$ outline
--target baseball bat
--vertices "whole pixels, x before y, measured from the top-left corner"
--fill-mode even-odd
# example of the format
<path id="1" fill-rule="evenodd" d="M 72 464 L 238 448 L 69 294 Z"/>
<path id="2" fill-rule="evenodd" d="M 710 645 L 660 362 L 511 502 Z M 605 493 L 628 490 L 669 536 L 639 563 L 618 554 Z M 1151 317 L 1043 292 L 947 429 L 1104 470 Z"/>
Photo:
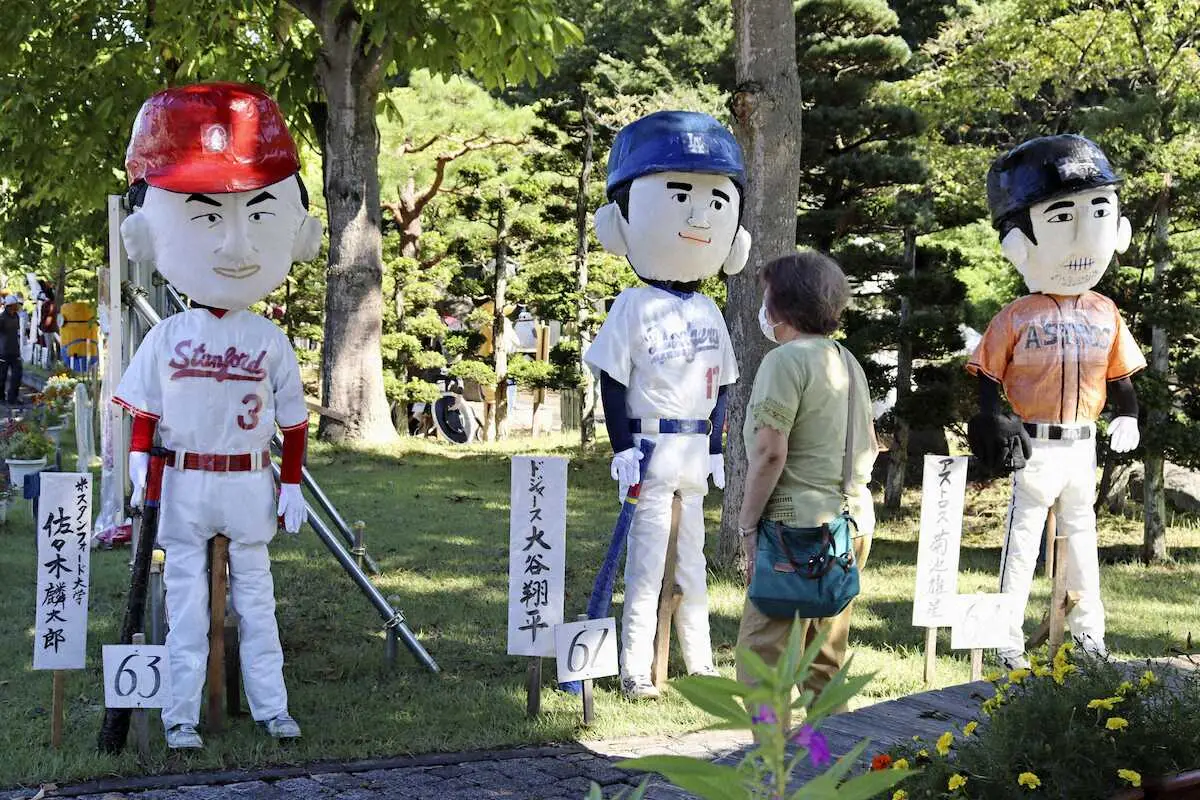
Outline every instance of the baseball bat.
<path id="1" fill-rule="evenodd" d="M 119 644 L 131 644 L 134 634 L 144 632 L 144 620 L 150 564 L 157 532 L 162 479 L 166 450 L 156 446 L 151 451 L 147 477 L 140 533 L 131 576 L 129 594 L 120 631 Z M 115 754 L 121 752 L 127 740 L 133 708 L 106 709 L 98 740 L 99 749 L 103 752 Z"/>
<path id="2" fill-rule="evenodd" d="M 608 615 L 615 583 L 616 573 L 635 513 L 640 493 L 641 483 L 645 478 L 655 447 L 654 441 L 643 438 L 638 445 L 643 455 L 639 465 L 639 482 L 629 487 L 623 504 L 612 533 L 609 547 L 596 578 L 587 608 L 588 619 L 599 619 Z M 560 684 L 560 689 L 573 694 L 579 694 L 582 688 L 578 680 Z"/>

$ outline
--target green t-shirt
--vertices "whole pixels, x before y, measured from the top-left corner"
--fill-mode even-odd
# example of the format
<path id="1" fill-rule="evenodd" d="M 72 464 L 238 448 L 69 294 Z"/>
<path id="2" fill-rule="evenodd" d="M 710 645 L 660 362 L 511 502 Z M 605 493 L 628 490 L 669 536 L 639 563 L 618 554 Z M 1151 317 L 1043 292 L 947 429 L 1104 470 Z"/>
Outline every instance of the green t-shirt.
<path id="1" fill-rule="evenodd" d="M 825 337 L 803 337 L 778 346 L 765 356 L 756 375 L 743 430 L 747 452 L 752 455 L 756 449 L 756 432 L 762 425 L 788 434 L 788 451 L 783 471 L 770 497 L 762 518 L 800 527 L 815 527 L 839 515 L 842 505 L 843 455 L 845 449 L 850 382 L 839 345 Z M 858 397 L 851 445 L 853 454 L 852 495 L 863 494 L 877 453 L 867 381 L 860 365 L 851 359 L 855 371 L 854 386 Z"/>

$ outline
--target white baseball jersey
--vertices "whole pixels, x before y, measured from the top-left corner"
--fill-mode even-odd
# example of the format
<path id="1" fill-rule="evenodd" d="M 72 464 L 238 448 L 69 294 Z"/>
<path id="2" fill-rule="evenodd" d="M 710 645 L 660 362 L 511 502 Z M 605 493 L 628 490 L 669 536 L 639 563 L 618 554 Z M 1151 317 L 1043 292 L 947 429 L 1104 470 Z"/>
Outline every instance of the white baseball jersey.
<path id="1" fill-rule="evenodd" d="M 737 364 L 724 318 L 712 298 L 695 292 L 685 299 L 654 286 L 639 286 L 624 290 L 617 298 L 585 357 L 586 364 L 605 372 L 627 387 L 627 412 L 630 418 L 707 419 L 713 410 L 719 387 L 736 382 L 738 375 Z"/>
<path id="2" fill-rule="evenodd" d="M 220 318 L 206 309 L 194 309 L 170 316 L 152 328 L 135 353 L 115 393 L 114 401 L 130 410 L 159 418 L 158 430 L 165 448 L 212 454 L 243 454 L 268 449 L 277 422 L 284 431 L 307 422 L 307 411 L 295 353 L 283 331 L 268 320 L 246 310 L 228 311 Z"/>

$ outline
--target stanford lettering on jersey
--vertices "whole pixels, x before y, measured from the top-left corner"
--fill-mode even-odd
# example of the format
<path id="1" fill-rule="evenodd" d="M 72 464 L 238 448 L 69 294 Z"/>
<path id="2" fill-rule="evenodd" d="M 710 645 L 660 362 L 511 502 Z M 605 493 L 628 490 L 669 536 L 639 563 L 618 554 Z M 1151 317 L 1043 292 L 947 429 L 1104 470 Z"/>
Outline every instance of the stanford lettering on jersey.
<path id="1" fill-rule="evenodd" d="M 222 355 L 209 354 L 204 343 L 193 346 L 192 339 L 185 339 L 175 345 L 173 358 L 167 364 L 174 370 L 170 377 L 171 381 L 193 377 L 211 379 L 221 383 L 228 380 L 257 382 L 266 379 L 267 371 L 263 365 L 268 351 L 263 350 L 255 357 L 234 347 L 228 347 Z"/>
<path id="2" fill-rule="evenodd" d="M 660 364 L 673 359 L 682 358 L 689 363 L 693 361 L 698 353 L 719 349 L 721 345 L 720 330 L 716 327 L 701 327 L 688 321 L 686 331 L 669 331 L 657 326 L 650 327 L 645 336 L 651 363 Z"/>

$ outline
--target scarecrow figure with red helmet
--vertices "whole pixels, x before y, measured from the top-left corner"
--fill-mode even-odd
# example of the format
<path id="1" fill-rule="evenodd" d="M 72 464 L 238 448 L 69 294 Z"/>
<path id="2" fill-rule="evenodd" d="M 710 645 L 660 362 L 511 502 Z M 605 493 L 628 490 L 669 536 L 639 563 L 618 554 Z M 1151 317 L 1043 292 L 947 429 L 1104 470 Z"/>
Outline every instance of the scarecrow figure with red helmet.
<path id="1" fill-rule="evenodd" d="M 628 534 L 621 655 L 622 690 L 630 699 L 652 699 L 660 695 L 650 679 L 660 586 L 665 569 L 674 494 L 681 496 L 676 575 L 683 596 L 675 617 L 686 668 L 691 674 L 714 674 L 707 608 L 703 505 L 710 475 L 717 488 L 725 486 L 722 447 L 727 389 L 738 377 L 737 364 L 724 318 L 713 300 L 697 291 L 702 278 L 741 271 L 749 255 L 750 235 L 740 224 L 744 168 L 740 147 L 730 132 L 709 114 L 664 110 L 631 122 L 618 133 L 608 160 L 607 195 L 610 202 L 596 211 L 596 233 L 606 250 L 626 257 L 644 284 L 620 292 L 584 360 L 599 374 L 606 425 L 614 452 L 611 469 L 622 500 L 641 475 L 641 438 L 655 442 Z"/>
<path id="2" fill-rule="evenodd" d="M 1117 253 L 1124 252 L 1132 239 L 1130 223 L 1120 212 L 1116 188 L 1121 183 L 1100 147 L 1080 135 L 1058 135 L 1029 140 L 996 160 L 987 175 L 987 201 L 1006 256 L 1019 271 L 1031 293 L 1009 304 L 993 318 L 966 368 L 981 379 L 981 410 L 968 425 L 972 452 L 995 471 L 1015 472 L 1001 560 L 1001 592 L 1016 596 L 1018 612 L 1010 624 L 1010 644 L 997 653 L 1005 668 L 1027 667 L 1022 624 L 1048 510 L 1055 510 L 1059 535 L 1067 537 L 1066 587 L 1079 594 L 1079 602 L 1066 618 L 1073 637 L 1085 649 L 1104 654 L 1105 619 L 1100 590 L 1095 513 L 1096 421 L 1109 400 L 1115 416 L 1109 426 L 1109 448 L 1118 453 L 1134 450 L 1139 443 L 1138 402 L 1130 377 L 1147 364 L 1113 300 L 1092 291 Z M 1002 386 L 1016 419 L 1000 410 L 999 391 Z"/>
<path id="3" fill-rule="evenodd" d="M 276 103 L 258 88 L 225 82 L 171 88 L 148 98 L 136 118 L 126 158 L 132 213 L 120 228 L 131 259 L 154 263 L 160 273 L 191 300 L 192 309 L 163 319 L 141 342 L 113 398 L 133 414 L 129 475 L 137 504 L 145 488 L 150 448 L 156 428 L 169 455 L 163 478 L 158 541 L 167 552 L 165 575 L 173 701 L 162 713 L 169 748 L 202 748 L 197 730 L 208 648 L 207 542 L 216 534 L 228 536 L 232 603 L 239 620 L 242 677 L 253 718 L 274 738 L 300 737 L 299 725 L 289 716 L 268 549 L 281 516 L 286 532 L 297 533 L 307 513 L 299 484 L 307 432 L 307 413 L 296 357 L 287 336 L 271 321 L 247 309 L 283 282 L 293 262 L 315 258 L 321 242 L 321 224 L 309 214 L 296 150 Z M 268 448 L 277 424 L 284 437 L 280 492 L 277 501 Z"/>

